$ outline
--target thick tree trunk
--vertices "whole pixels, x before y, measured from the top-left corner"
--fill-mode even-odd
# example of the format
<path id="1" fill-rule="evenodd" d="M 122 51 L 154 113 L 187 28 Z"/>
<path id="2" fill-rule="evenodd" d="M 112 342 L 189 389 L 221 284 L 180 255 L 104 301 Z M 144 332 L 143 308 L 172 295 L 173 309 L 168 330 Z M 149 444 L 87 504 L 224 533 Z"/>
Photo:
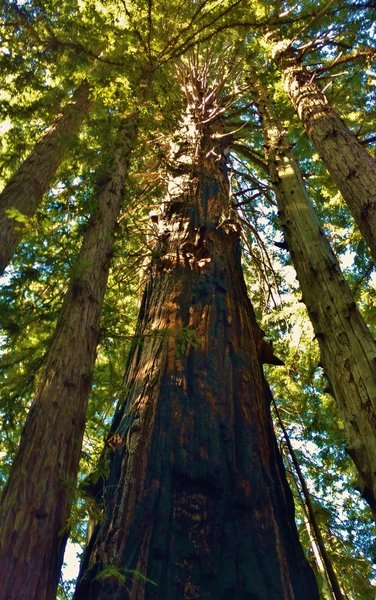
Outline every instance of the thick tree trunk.
<path id="1" fill-rule="evenodd" d="M 229 188 L 224 157 L 216 132 L 215 119 L 210 123 L 212 103 L 207 100 L 210 93 L 193 77 L 185 79 L 188 107 L 171 160 L 169 192 L 158 222 L 159 241 L 141 308 L 135 345 L 130 357 L 126 379 L 127 399 L 114 420 L 110 456 L 110 473 L 104 492 L 104 520 L 93 535 L 79 578 L 75 599 L 184 600 L 199 598 L 207 600 L 250 599 L 256 600 L 318 598 L 315 581 L 299 544 L 294 521 L 292 500 L 272 429 L 268 391 L 257 354 L 260 333 L 247 295 L 241 269 L 238 226 L 230 212 Z"/>
<path id="2" fill-rule="evenodd" d="M 278 50 L 280 44 L 277 44 L 275 54 L 276 63 L 283 73 L 284 83 L 293 105 L 298 114 L 307 133 L 313 142 L 318 153 L 341 193 L 362 235 L 369 246 L 372 256 L 376 261 L 376 162 L 366 151 L 332 107 L 314 79 L 314 75 L 307 70 L 291 47 L 286 50 Z"/>
<path id="3" fill-rule="evenodd" d="M 322 363 L 328 377 L 344 423 L 348 441 L 348 451 L 354 462 L 360 476 L 361 493 L 376 513 L 376 344 L 355 304 L 352 293 L 342 274 L 337 260 L 320 226 L 297 165 L 293 156 L 287 135 L 273 113 L 273 107 L 265 89 L 259 82 L 254 84 L 258 96 L 259 112 L 262 118 L 269 172 L 274 187 L 284 234 L 295 267 L 305 303 L 319 343 Z"/>
<path id="4" fill-rule="evenodd" d="M 79 128 L 90 108 L 91 103 L 89 95 L 90 91 L 89 85 L 85 80 L 77 89 L 73 96 L 51 126 L 46 131 L 29 155 L 13 175 L 0 195 L 0 276 L 11 259 L 24 232 L 24 223 L 11 214 L 12 208 L 29 219 L 34 215 L 51 180 L 65 156 L 77 133 Z"/>
<path id="5" fill-rule="evenodd" d="M 113 243 L 113 234 L 122 200 L 125 178 L 128 168 L 131 150 L 136 134 L 136 117 L 130 117 L 122 125 L 113 165 L 106 183 L 98 192 L 97 207 L 88 224 L 78 259 L 76 274 L 69 287 L 46 362 L 42 371 L 35 398 L 30 411 L 8 482 L 1 499 L 0 510 L 0 600 L 51 600 L 55 598 L 67 533 L 67 524 L 75 487 L 84 428 L 87 403 L 98 338 L 99 320 L 106 286 Z"/>

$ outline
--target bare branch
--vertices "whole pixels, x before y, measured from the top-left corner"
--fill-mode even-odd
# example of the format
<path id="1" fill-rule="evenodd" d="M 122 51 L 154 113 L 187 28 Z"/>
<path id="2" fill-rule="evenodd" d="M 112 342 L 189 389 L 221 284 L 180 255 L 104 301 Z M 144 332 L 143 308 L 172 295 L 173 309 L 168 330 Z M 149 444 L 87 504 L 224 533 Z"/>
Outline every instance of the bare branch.
<path id="1" fill-rule="evenodd" d="M 376 48 L 371 48 L 366 50 L 362 50 L 349 55 L 344 55 L 341 52 L 336 59 L 331 63 L 325 66 L 319 67 L 315 69 L 316 74 L 324 73 L 338 66 L 348 62 L 360 59 L 360 58 L 376 56 Z"/>
<path id="2" fill-rule="evenodd" d="M 148 54 L 151 55 L 151 48 L 152 28 L 152 10 L 153 4 L 152 0 L 148 0 L 148 29 L 147 42 Z"/>
<path id="3" fill-rule="evenodd" d="M 243 144 L 237 143 L 232 144 L 232 149 L 262 168 L 267 173 L 267 164 L 263 161 L 263 156 L 254 150 Z"/>
<path id="4" fill-rule="evenodd" d="M 209 39 L 215 34 L 219 33 L 220 30 L 226 29 L 234 27 L 240 23 L 234 23 L 226 24 L 218 28 L 215 32 L 211 32 L 203 38 L 197 39 L 200 33 L 212 26 L 219 20 L 230 12 L 235 7 L 243 2 L 243 0 L 237 0 L 229 6 L 210 21 L 202 26 L 186 38 L 181 44 L 176 46 L 170 54 L 166 57 L 165 62 L 171 58 L 179 56 L 198 43 L 200 43 Z M 210 14 L 209 12 L 204 14 Z"/>
<path id="5" fill-rule="evenodd" d="M 329 0 L 325 6 L 317 13 L 313 15 L 311 19 L 300 29 L 290 41 L 290 47 L 296 39 L 310 27 L 313 23 L 327 12 L 332 4 L 333 4 L 334 0 Z"/>

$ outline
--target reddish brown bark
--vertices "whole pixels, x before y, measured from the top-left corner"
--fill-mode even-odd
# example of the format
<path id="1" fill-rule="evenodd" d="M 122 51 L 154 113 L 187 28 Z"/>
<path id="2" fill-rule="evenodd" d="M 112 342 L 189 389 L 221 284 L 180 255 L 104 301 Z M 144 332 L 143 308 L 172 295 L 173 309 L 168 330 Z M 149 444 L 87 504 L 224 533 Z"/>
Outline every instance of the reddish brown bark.
<path id="1" fill-rule="evenodd" d="M 15 251 L 25 229 L 24 223 L 9 215 L 8 210 L 15 209 L 26 217 L 32 217 L 35 213 L 50 182 L 66 154 L 91 106 L 89 85 L 85 80 L 77 89 L 72 98 L 63 109 L 61 113 L 36 144 L 29 156 L 25 159 L 9 181 L 0 195 L 0 274 L 4 271 Z"/>
<path id="2" fill-rule="evenodd" d="M 238 224 L 230 214 L 229 188 L 223 151 L 216 135 L 215 100 L 208 101 L 210 90 L 202 86 L 197 72 L 185 78 L 188 109 L 180 128 L 180 143 L 173 145 L 167 198 L 161 209 L 155 257 L 141 307 L 135 345 L 129 361 L 125 384 L 128 394 L 113 423 L 114 434 L 110 462 L 110 474 L 104 492 L 104 520 L 93 535 L 79 578 L 75 599 L 186 600 L 200 597 L 208 600 L 251 599 L 256 600 L 318 598 L 314 580 L 299 544 L 294 521 L 292 501 L 273 433 L 269 404 L 269 395 L 257 354 L 257 343 L 260 336 L 241 271 Z"/>
<path id="3" fill-rule="evenodd" d="M 98 339 L 99 319 L 105 291 L 113 242 L 112 236 L 121 204 L 125 178 L 129 163 L 131 148 L 135 141 L 136 131 L 135 117 L 131 117 L 122 125 L 114 162 L 106 183 L 98 192 L 96 209 L 89 221 L 77 263 L 77 276 L 71 281 L 26 424 L 8 482 L 1 499 L 0 512 L 0 600 L 51 600 L 55 598 L 67 533 L 67 523 L 73 498 L 84 429 L 87 402 Z"/>
<path id="4" fill-rule="evenodd" d="M 369 246 L 372 256 L 376 261 L 376 162 L 359 142 L 333 108 L 315 80 L 314 74 L 307 70 L 291 47 L 281 51 L 277 43 L 275 53 L 276 62 L 282 72 L 286 89 L 308 135 L 311 139 L 319 155 L 341 193 L 362 235 Z"/>
<path id="5" fill-rule="evenodd" d="M 263 123 L 268 168 L 275 190 L 281 223 L 301 288 L 303 296 L 320 348 L 322 364 L 329 379 L 344 424 L 348 442 L 348 451 L 356 466 L 360 477 L 359 487 L 362 494 L 376 514 L 376 373 L 375 368 L 376 344 L 355 303 L 353 295 L 341 272 L 340 266 L 321 228 L 307 192 L 285 131 L 274 115 L 273 106 L 263 85 L 255 80 L 254 87 L 258 98 L 259 110 Z"/>

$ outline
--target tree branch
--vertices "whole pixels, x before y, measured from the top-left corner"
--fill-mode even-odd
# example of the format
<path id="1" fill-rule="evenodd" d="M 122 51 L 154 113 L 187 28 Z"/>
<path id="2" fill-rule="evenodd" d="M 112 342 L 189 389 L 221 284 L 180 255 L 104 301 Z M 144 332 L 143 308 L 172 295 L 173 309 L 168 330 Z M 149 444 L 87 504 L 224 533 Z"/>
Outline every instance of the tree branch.
<path id="1" fill-rule="evenodd" d="M 239 153 L 244 157 L 250 160 L 255 164 L 259 166 L 265 171 L 267 172 L 267 165 L 264 161 L 262 155 L 243 144 L 237 142 L 232 144 L 231 145 L 232 149 Z"/>

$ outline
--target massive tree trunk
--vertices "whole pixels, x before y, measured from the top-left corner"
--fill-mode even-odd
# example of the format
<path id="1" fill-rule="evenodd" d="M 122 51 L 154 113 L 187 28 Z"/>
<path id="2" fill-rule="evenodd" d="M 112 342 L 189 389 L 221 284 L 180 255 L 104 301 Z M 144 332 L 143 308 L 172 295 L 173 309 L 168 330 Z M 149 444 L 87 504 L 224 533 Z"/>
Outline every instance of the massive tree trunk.
<path id="1" fill-rule="evenodd" d="M 355 304 L 352 293 L 342 274 L 337 260 L 320 226 L 297 165 L 294 159 L 286 133 L 274 114 L 273 107 L 266 90 L 258 81 L 253 85 L 258 97 L 259 112 L 262 119 L 269 172 L 274 187 L 284 234 L 295 267 L 305 303 L 319 344 L 322 363 L 331 385 L 344 423 L 348 441 L 348 451 L 354 462 L 360 476 L 361 493 L 376 513 L 376 344 Z"/>
<path id="2" fill-rule="evenodd" d="M 329 103 L 326 97 L 315 81 L 314 74 L 307 70 L 291 47 L 283 50 L 277 42 L 275 49 L 275 57 L 276 63 L 283 73 L 285 87 L 308 135 L 314 144 L 319 155 L 341 193 L 362 235 L 369 246 L 372 256 L 376 261 L 376 162 L 358 141 Z"/>
<path id="3" fill-rule="evenodd" d="M 75 276 L 70 284 L 46 361 L 41 374 L 34 401 L 29 413 L 20 444 L 0 506 L 0 600 L 53 600 L 55 597 L 67 534 L 67 522 L 73 498 L 84 429 L 87 403 L 98 338 L 99 320 L 106 286 L 113 243 L 113 235 L 123 195 L 125 177 L 128 169 L 131 150 L 136 138 L 136 117 L 130 116 L 121 126 L 113 164 L 106 182 L 98 192 L 96 209 L 89 221 L 80 252 Z"/>
<path id="4" fill-rule="evenodd" d="M 30 154 L 13 175 L 0 195 L 0 275 L 5 269 L 12 257 L 23 234 L 25 226 L 22 220 L 18 219 L 16 214 L 12 214 L 12 208 L 25 217 L 29 218 L 34 215 L 51 180 L 65 156 L 78 131 L 81 124 L 88 112 L 91 104 L 89 85 L 85 80 L 77 89 L 72 98 L 35 146 Z"/>
<path id="5" fill-rule="evenodd" d="M 110 473 L 104 491 L 104 518 L 92 537 L 81 571 L 74 599 L 185 600 L 199 598 L 210 600 L 318 599 L 315 581 L 302 552 L 295 527 L 292 502 L 271 422 L 268 390 L 256 350 L 261 335 L 247 293 L 241 270 L 238 224 L 231 211 L 225 160 L 216 118 L 217 100 L 198 73 L 186 73 L 184 86 L 188 107 L 171 149 L 168 193 L 157 224 L 158 240 L 142 304 L 134 347 L 130 356 L 125 383 L 127 396 L 114 421 L 109 453 Z"/>

